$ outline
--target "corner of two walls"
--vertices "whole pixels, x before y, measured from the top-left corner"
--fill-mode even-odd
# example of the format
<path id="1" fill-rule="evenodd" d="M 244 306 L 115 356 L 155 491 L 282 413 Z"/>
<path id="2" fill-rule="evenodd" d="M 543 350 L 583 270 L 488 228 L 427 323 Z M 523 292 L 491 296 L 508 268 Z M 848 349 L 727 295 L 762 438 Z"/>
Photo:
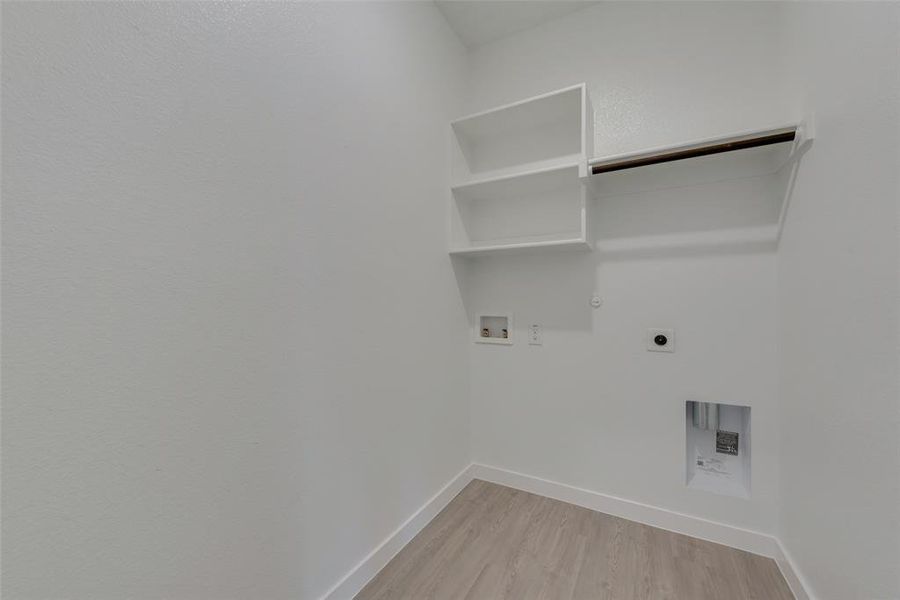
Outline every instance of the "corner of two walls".
<path id="1" fill-rule="evenodd" d="M 798 289 L 776 290 L 776 257 L 770 252 L 621 256 L 567 254 L 499 257 L 469 263 L 446 256 L 447 121 L 461 114 L 586 80 L 594 103 L 597 153 L 625 151 L 786 120 L 770 75 L 780 58 L 772 35 L 781 11 L 764 4 L 603 3 L 466 54 L 431 3 L 298 4 L 267 11 L 255 6 L 50 5 L 9 3 L 4 12 L 4 351 L 4 484 L 4 508 L 17 507 L 17 521 L 4 520 L 4 551 L 4 592 L 34 597 L 186 596 L 317 597 L 470 460 L 772 533 L 780 480 L 784 538 L 823 598 L 897 596 L 893 523 L 877 520 L 898 504 L 897 490 L 882 473 L 896 467 L 896 321 L 892 333 L 864 315 L 896 314 L 896 245 L 896 207 L 885 202 L 897 148 L 880 125 L 896 104 L 855 105 L 848 119 L 838 86 L 868 91 L 869 79 L 847 83 L 818 72 L 822 94 L 836 97 L 822 117 L 822 151 L 798 186 L 797 210 L 785 233 L 780 275 Z M 754 406 L 753 500 L 739 500 L 687 492 L 683 480 L 683 401 L 697 397 Z M 544 325 L 544 346 L 474 346 L 466 316 L 482 306 L 514 312 L 519 330 L 532 321 Z M 643 226 L 695 226 L 662 202 L 655 223 L 641 222 L 626 198 L 597 207 L 595 225 L 604 236 L 637 235 Z M 788 432 L 849 430 L 853 439 L 827 444 L 821 456 L 798 453 L 778 476 L 779 418 L 786 423 L 785 447 L 817 442 Z M 781 377 L 785 406 L 778 411 L 776 318 L 796 319 L 789 351 L 799 378 Z M 844 74 L 896 76 L 896 63 L 863 53 L 860 61 L 836 60 Z M 642 347 L 646 327 L 674 327 L 678 348 L 674 355 L 649 355 Z M 829 331 L 853 343 L 823 347 L 805 336 L 833 314 L 857 315 Z M 844 32 L 844 8 L 833 7 L 812 51 L 824 53 Z M 897 14 L 882 6 L 858 25 L 888 35 Z M 826 376 L 848 366 L 863 389 L 843 389 Z M 855 483 L 835 494 L 826 466 L 835 465 Z M 836 273 L 848 280 L 823 300 L 820 290 Z M 861 148 L 853 164 L 823 150 Z M 469 107 L 458 102 L 469 66 Z M 867 40 L 852 38 L 838 49 L 869 48 Z M 598 311 L 587 304 L 594 290 L 607 300 Z M 795 8 L 811 30 L 817 20 Z M 866 400 L 855 413 L 846 398 Z M 48 137 L 46 123 L 66 124 Z"/>
<path id="2" fill-rule="evenodd" d="M 807 579 L 813 594 L 823 600 L 900 598 L 900 359 L 900 93 L 900 5 L 893 3 L 787 3 L 784 7 L 784 45 L 786 77 L 801 108 L 815 110 L 816 140 L 800 165 L 779 251 L 779 344 L 781 353 L 779 390 L 782 430 L 779 538 Z"/>
<path id="3" fill-rule="evenodd" d="M 776 298 L 776 256 L 771 249 L 734 248 L 699 252 L 607 252 L 601 248 L 589 254 L 556 253 L 490 257 L 473 261 L 464 295 L 470 316 L 480 309 L 514 313 L 517 342 L 512 347 L 471 344 L 473 457 L 478 462 L 772 535 L 777 518 L 778 444 Z M 790 121 L 783 95 L 771 78 L 777 69 L 777 10 L 762 4 L 729 5 L 652 3 L 610 3 L 587 8 L 541 26 L 469 51 L 469 113 L 585 81 L 594 107 L 595 155 L 630 151 Z M 776 218 L 778 207 L 753 198 L 751 189 L 714 186 L 603 198 L 594 203 L 592 226 L 600 242 L 755 225 Z M 684 467 L 684 401 L 699 400 L 752 406 L 753 498 L 739 499 L 686 489 Z M 675 328 L 677 342 L 674 355 L 646 352 L 645 334 L 650 327 Z M 525 328 L 532 323 L 543 325 L 543 346 L 525 344 Z M 592 309 L 589 301 L 595 292 L 605 299 L 601 309 Z"/>
<path id="4" fill-rule="evenodd" d="M 827 3 L 792 4 L 614 3 L 593 7 L 470 52 L 469 113 L 586 80 L 595 112 L 595 152 L 609 154 L 800 119 L 814 111 L 818 138 L 800 164 L 778 252 L 710 253 L 702 256 L 567 254 L 496 257 L 473 262 L 464 294 L 469 315 L 484 309 L 514 313 L 519 341 L 530 322 L 543 325 L 543 346 L 470 346 L 474 461 L 776 535 L 811 596 L 824 600 L 900 598 L 900 378 L 900 216 L 898 212 L 900 133 L 900 7 L 895 4 Z M 683 403 L 687 398 L 752 405 L 753 495 L 749 501 L 685 491 L 682 467 Z M 704 199 L 688 191 L 655 205 L 638 197 L 604 198 L 595 205 L 594 229 L 602 239 L 641 234 L 667 223 L 674 228 L 694 226 L 679 207 L 702 208 Z M 646 327 L 674 327 L 678 346 L 675 355 L 648 355 L 641 345 Z M 595 291 L 606 299 L 600 310 L 591 310 L 587 301 Z M 711 209 L 730 199 L 724 195 L 706 204 Z"/>

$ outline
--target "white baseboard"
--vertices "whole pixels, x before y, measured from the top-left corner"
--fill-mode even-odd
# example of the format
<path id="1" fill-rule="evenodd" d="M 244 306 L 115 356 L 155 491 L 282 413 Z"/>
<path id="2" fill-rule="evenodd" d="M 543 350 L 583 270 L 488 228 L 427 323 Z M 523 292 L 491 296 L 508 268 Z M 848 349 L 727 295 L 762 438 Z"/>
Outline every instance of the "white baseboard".
<path id="1" fill-rule="evenodd" d="M 816 600 L 790 556 L 777 539 L 770 535 L 717 522 L 629 500 L 482 464 L 472 464 L 460 472 L 322 596 L 319 600 L 350 600 L 473 479 L 479 479 L 540 495 L 670 531 L 725 545 L 768 557 L 775 560 L 797 600 Z"/>
<path id="2" fill-rule="evenodd" d="M 725 545 L 774 559 L 797 600 L 816 600 L 809 590 L 811 589 L 782 545 L 774 536 L 713 521 L 621 498 L 486 465 L 472 464 L 470 477 L 499 484 L 584 507 L 593 510 L 697 538 Z"/>
<path id="3" fill-rule="evenodd" d="M 559 500 L 622 518 L 736 548 L 772 558 L 776 557 L 778 545 L 774 537 L 769 535 L 621 498 L 485 465 L 475 464 L 472 471 L 473 477 Z"/>
<path id="4" fill-rule="evenodd" d="M 384 540 L 327 592 L 319 600 L 349 600 L 356 596 L 371 579 L 449 503 L 472 479 L 471 473 L 471 464 L 453 478 L 420 508 Z"/>
<path id="5" fill-rule="evenodd" d="M 812 591 L 812 588 L 797 567 L 792 557 L 784 546 L 778 541 L 777 555 L 773 557 L 794 595 L 797 600 L 817 600 Z"/>

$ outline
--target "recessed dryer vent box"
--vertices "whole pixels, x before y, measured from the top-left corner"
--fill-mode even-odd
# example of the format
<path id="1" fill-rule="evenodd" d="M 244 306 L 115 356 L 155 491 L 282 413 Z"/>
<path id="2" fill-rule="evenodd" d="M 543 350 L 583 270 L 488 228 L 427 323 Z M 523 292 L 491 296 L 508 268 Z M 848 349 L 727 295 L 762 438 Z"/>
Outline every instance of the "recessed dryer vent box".
<path id="1" fill-rule="evenodd" d="M 718 403 L 687 401 L 685 407 L 686 449 L 686 464 L 685 481 L 687 487 L 723 495 L 745 498 L 750 498 L 751 483 L 750 407 Z"/>
<path id="2" fill-rule="evenodd" d="M 476 316 L 474 334 L 474 341 L 478 343 L 501 344 L 508 345 L 512 345 L 513 325 L 512 315 L 507 313 L 483 313 Z"/>

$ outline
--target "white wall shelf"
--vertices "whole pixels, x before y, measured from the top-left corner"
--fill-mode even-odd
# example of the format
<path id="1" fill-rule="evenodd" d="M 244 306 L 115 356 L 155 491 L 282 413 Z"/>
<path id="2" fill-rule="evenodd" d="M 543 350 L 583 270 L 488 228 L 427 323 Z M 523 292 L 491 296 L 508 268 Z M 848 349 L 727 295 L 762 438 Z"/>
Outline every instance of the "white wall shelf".
<path id="1" fill-rule="evenodd" d="M 580 84 L 461 118 L 451 123 L 453 143 L 450 233 L 450 255 L 477 256 L 498 252 L 556 248 L 591 249 L 587 234 L 588 190 L 583 180 L 587 171 L 587 158 L 591 143 L 591 113 L 585 85 Z"/>
<path id="2" fill-rule="evenodd" d="M 453 134 L 453 175 L 455 180 L 464 180 L 485 172 L 538 164 L 554 160 L 568 161 L 587 158 L 592 142 L 591 121 L 585 84 L 579 84 L 457 119 L 451 123 Z"/>
<path id="3" fill-rule="evenodd" d="M 580 250 L 587 251 L 592 249 L 590 243 L 581 238 L 573 238 L 569 239 L 519 241 L 511 240 L 505 240 L 490 244 L 475 244 L 465 248 L 454 248 L 449 251 L 450 255 L 463 256 L 474 256 L 490 254 L 517 252 L 539 249 Z"/>
<path id="4" fill-rule="evenodd" d="M 588 161 L 590 176 L 586 178 L 592 195 L 597 198 L 597 217 L 593 231 L 596 237 L 595 247 L 606 254 L 615 253 L 636 254 L 669 250 L 704 251 L 728 247 L 777 248 L 801 157 L 813 140 L 812 119 L 800 122 L 756 129 L 620 154 L 594 158 Z"/>
<path id="5" fill-rule="evenodd" d="M 505 168 L 482 172 L 451 182 L 451 189 L 456 190 L 491 182 L 509 179 L 540 173 L 552 171 L 568 167 L 577 167 L 579 175 L 585 169 L 582 156 L 564 156 Z"/>
<path id="6" fill-rule="evenodd" d="M 454 187 L 451 211 L 451 254 L 475 256 L 491 252 L 548 248 L 590 248 L 587 233 L 587 190 L 578 175 L 579 165 L 571 164 L 560 168 L 538 170 L 519 175 L 488 179 Z"/>
<path id="7" fill-rule="evenodd" d="M 452 186 L 451 189 L 457 199 L 486 201 L 519 197 L 531 194 L 547 194 L 563 187 L 574 187 L 578 180 L 579 163 L 575 161 L 568 161 L 556 166 L 520 170 L 519 172 L 498 174 L 495 172 Z"/>
<path id="8" fill-rule="evenodd" d="M 588 161 L 588 169 L 591 173 L 590 182 L 593 190 L 599 197 L 695 185 L 728 180 L 776 174 L 789 164 L 812 139 L 811 125 L 806 121 L 802 123 L 762 128 L 619 154 L 593 158 Z M 763 145 L 745 147 L 755 142 Z"/>

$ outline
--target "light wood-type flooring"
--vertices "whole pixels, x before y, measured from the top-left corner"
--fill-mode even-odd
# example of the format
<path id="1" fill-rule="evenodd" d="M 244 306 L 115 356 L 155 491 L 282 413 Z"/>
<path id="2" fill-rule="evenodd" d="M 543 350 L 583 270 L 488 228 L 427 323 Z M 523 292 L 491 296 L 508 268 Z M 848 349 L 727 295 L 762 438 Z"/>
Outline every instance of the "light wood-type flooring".
<path id="1" fill-rule="evenodd" d="M 729 547 L 685 536 L 499 485 L 474 480 L 355 597 L 359 600 L 411 599 L 418 600 L 524 600 L 531 599 L 564 600 L 666 600 L 793 600 L 792 594 L 773 560 Z"/>

